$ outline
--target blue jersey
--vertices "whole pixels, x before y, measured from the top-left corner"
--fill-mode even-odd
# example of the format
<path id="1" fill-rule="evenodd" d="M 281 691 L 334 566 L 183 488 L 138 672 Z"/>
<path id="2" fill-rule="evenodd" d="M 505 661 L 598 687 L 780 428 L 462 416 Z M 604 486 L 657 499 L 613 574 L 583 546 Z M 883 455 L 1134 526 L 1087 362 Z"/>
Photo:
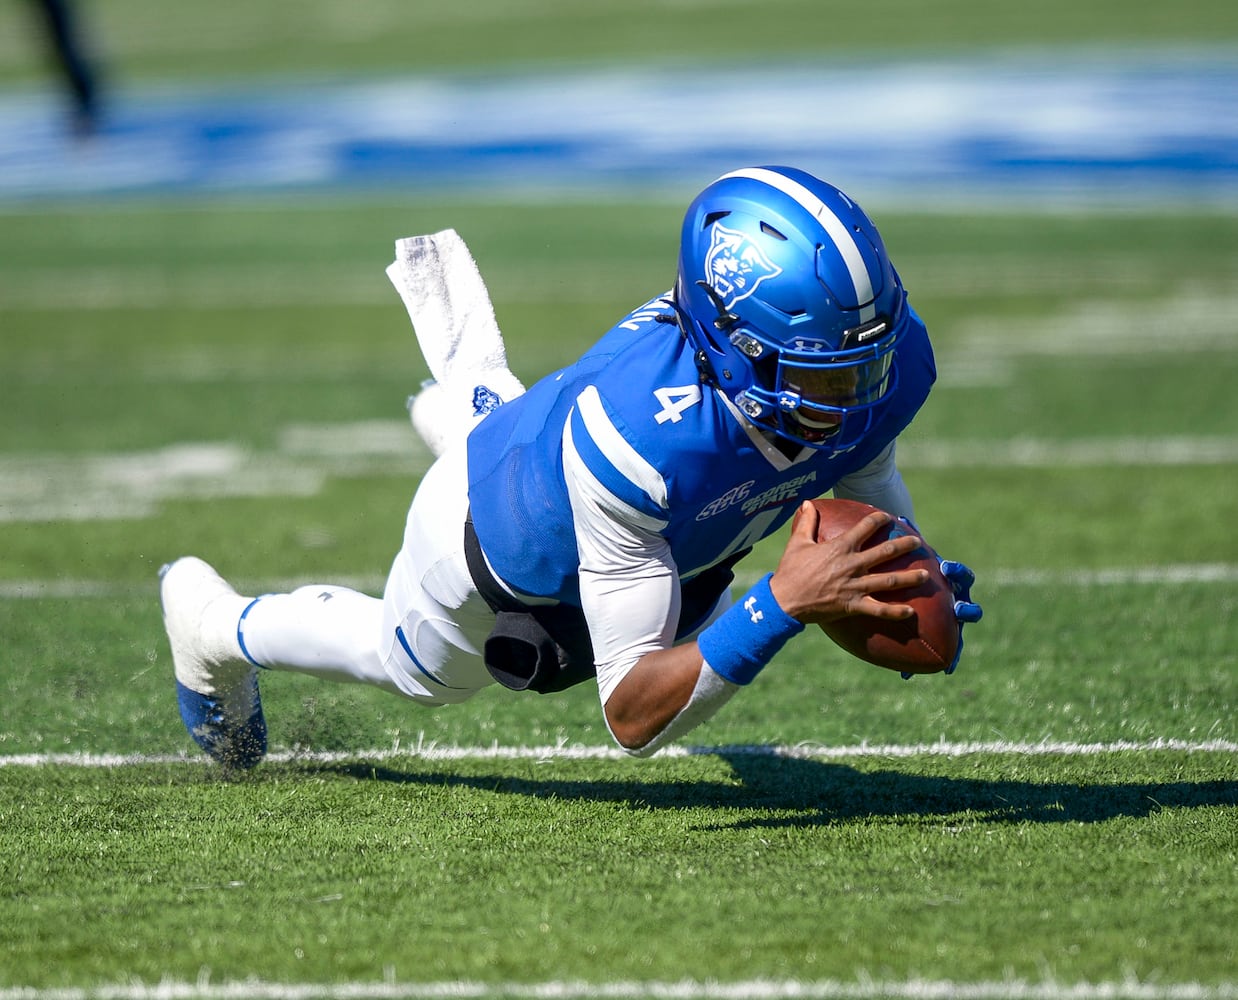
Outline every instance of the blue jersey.
<path id="1" fill-rule="evenodd" d="M 601 491 L 617 517 L 642 525 L 664 538 L 681 582 L 780 529 L 803 500 L 825 494 L 842 478 L 870 464 L 905 428 L 926 399 L 936 372 L 925 326 L 915 314 L 896 352 L 898 384 L 861 446 L 838 455 L 807 448 L 788 458 L 717 390 L 702 382 L 690 346 L 667 316 L 672 312 L 667 299 L 655 299 L 625 317 L 576 363 L 546 377 L 483 419 L 468 438 L 469 498 L 477 537 L 495 573 L 518 593 L 580 605 L 578 539 L 565 474 L 565 448 L 570 454 L 569 468 L 586 468 L 595 494 Z"/>

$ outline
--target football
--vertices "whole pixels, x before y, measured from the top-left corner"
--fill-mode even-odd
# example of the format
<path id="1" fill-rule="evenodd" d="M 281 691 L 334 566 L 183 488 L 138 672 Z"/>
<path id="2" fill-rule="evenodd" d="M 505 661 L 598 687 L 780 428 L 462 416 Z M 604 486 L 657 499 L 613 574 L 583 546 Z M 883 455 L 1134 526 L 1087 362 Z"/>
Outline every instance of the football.
<path id="1" fill-rule="evenodd" d="M 863 615 L 853 615 L 820 625 L 822 630 L 841 648 L 860 659 L 879 666 L 904 673 L 924 674 L 945 671 L 954 660 L 960 639 L 958 623 L 954 613 L 954 596 L 950 585 L 941 572 L 939 562 L 927 543 L 912 552 L 880 565 L 870 572 L 923 568 L 929 571 L 929 581 L 917 587 L 872 595 L 879 600 L 908 604 L 916 610 L 915 617 L 894 622 Z M 819 499 L 812 502 L 819 514 L 818 541 L 827 540 L 846 531 L 877 508 L 858 502 L 839 499 Z M 915 533 L 905 522 L 895 521 L 875 533 L 860 546 L 866 549 L 899 535 Z"/>

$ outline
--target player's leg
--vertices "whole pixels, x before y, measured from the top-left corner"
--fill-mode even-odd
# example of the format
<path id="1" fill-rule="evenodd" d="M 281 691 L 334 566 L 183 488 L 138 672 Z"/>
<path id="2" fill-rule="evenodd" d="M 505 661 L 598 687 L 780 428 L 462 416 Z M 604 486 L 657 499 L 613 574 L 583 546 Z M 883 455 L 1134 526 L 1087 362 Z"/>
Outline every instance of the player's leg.
<path id="1" fill-rule="evenodd" d="M 422 479 L 408 514 L 402 548 L 394 560 L 384 594 L 381 634 L 387 649 L 386 668 L 399 685 L 424 688 L 441 702 L 458 702 L 495 681 L 483 664 L 480 651 L 494 624 L 494 615 L 477 591 L 467 567 L 463 543 L 465 515 L 468 509 L 466 451 L 462 442 L 439 459 Z"/>
<path id="2" fill-rule="evenodd" d="M 266 752 L 266 729 L 258 694 L 257 669 L 290 670 L 333 680 L 371 684 L 430 706 L 459 702 L 493 682 L 477 652 L 493 624 L 493 615 L 476 592 L 463 557 L 463 520 L 468 501 L 464 451 L 444 456 L 426 475 L 410 509 L 403 546 L 394 563 L 383 600 L 330 584 L 305 586 L 291 593 L 249 598 L 240 596 L 207 564 L 195 558 L 180 559 L 165 570 L 161 590 L 183 721 L 200 746 L 218 760 L 238 767 L 253 767 Z"/>
<path id="3" fill-rule="evenodd" d="M 480 371 L 458 371 L 450 382 L 424 381 L 417 394 L 408 397 L 407 406 L 412 425 L 433 456 L 438 457 L 459 446 L 478 422 L 499 406 L 516 398 L 525 391 L 521 382 L 505 367 Z"/>
<path id="4" fill-rule="evenodd" d="M 468 499 L 464 450 L 458 450 L 436 463 L 423 479 L 408 513 L 403 546 L 393 563 L 383 600 L 330 584 L 307 585 L 287 594 L 264 595 L 249 603 L 235 624 L 239 653 L 258 667 L 309 674 L 327 680 L 370 684 L 429 705 L 460 702 L 492 681 L 477 652 L 493 624 L 493 615 L 477 595 L 463 555 L 463 521 Z"/>
<path id="5" fill-rule="evenodd" d="M 266 753 L 266 725 L 259 694 L 258 668 L 293 669 L 331 680 L 370 683 L 396 693 L 404 693 L 387 674 L 380 649 L 382 601 L 349 589 L 327 585 L 302 587 L 290 593 L 252 598 L 240 595 L 201 559 L 185 557 L 164 568 L 160 591 L 172 655 L 181 715 L 186 728 L 203 750 L 225 765 L 246 768 L 256 765 Z M 422 699 L 437 704 L 423 689 Z"/>
<path id="6" fill-rule="evenodd" d="M 412 424 L 435 457 L 462 442 L 473 425 L 498 405 L 522 395 L 524 387 L 507 366 L 505 346 L 483 278 L 464 240 L 452 229 L 403 239 L 396 242 L 396 258 L 386 271 L 408 311 L 421 352 L 432 377 L 408 403 Z"/>
<path id="7" fill-rule="evenodd" d="M 385 651 L 381 648 L 382 600 L 347 588 L 328 584 L 302 586 L 290 593 L 265 595 L 253 600 L 237 623 L 238 640 L 243 654 L 253 663 L 266 669 L 297 671 L 331 681 L 365 683 L 401 694 L 385 670 Z"/>

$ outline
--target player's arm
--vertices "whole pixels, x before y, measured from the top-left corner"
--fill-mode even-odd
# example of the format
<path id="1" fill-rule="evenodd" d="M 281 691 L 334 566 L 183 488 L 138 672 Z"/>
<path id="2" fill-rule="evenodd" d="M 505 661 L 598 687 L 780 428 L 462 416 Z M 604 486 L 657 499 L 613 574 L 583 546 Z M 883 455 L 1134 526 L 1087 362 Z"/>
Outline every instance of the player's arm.
<path id="1" fill-rule="evenodd" d="M 664 621 L 662 648 L 648 648 L 631 659 L 633 649 L 606 651 L 606 632 L 595 627 L 596 616 L 627 622 L 632 614 L 652 625 L 657 604 L 640 608 L 642 596 L 658 603 L 662 591 L 656 586 L 594 588 L 599 581 L 581 577 L 587 615 L 596 599 L 591 625 L 597 652 L 600 630 L 604 656 L 618 652 L 619 658 L 598 663 L 606 720 L 618 744 L 639 755 L 651 753 L 708 719 L 741 687 L 749 684 L 789 638 L 801 631 L 805 623 L 827 621 L 850 614 L 866 614 L 898 620 L 912 615 L 910 606 L 880 602 L 872 594 L 921 584 L 927 575 L 923 570 L 873 574 L 873 567 L 915 548 L 919 540 L 902 536 L 862 552 L 858 548 L 889 517 L 876 512 L 830 542 L 816 542 L 817 513 L 805 504 L 775 573 L 764 578 L 703 630 L 697 640 L 671 648 L 664 637 L 674 624 Z M 670 605 L 678 615 L 676 583 Z M 614 617 L 617 604 L 623 617 Z"/>
<path id="2" fill-rule="evenodd" d="M 869 504 L 915 523 L 912 498 L 897 466 L 895 458 L 896 446 L 892 441 L 871 463 L 840 480 L 833 489 L 833 495 L 840 499 L 847 499 Z"/>
<path id="3" fill-rule="evenodd" d="M 701 669 L 701 657 L 694 644 L 674 648 L 681 606 L 678 572 L 663 532 L 666 522 L 627 505 L 599 482 L 571 447 L 565 453 L 565 467 L 579 559 L 579 583 L 582 608 L 588 621 L 604 715 L 616 741 L 631 752 L 654 752 L 651 743 L 687 705 Z M 711 705 L 713 713 L 724 699 Z M 625 683 L 635 670 L 633 682 Z"/>
<path id="4" fill-rule="evenodd" d="M 582 394 L 564 426 L 563 467 L 576 536 L 582 608 L 588 621 L 604 715 L 617 742 L 633 753 L 648 754 L 707 719 L 741 687 L 749 683 L 803 624 L 858 613 L 901 618 L 913 613 L 906 605 L 887 605 L 870 596 L 875 592 L 912 587 L 924 581 L 920 571 L 872 575 L 871 567 L 914 549 L 918 541 L 902 537 L 860 553 L 857 547 L 889 518 L 880 513 L 830 542 L 816 543 L 817 514 L 810 506 L 800 518 L 775 573 L 760 580 L 736 604 L 719 615 L 691 642 L 675 647 L 681 599 L 677 571 L 664 532 L 669 521 L 665 485 L 658 471 L 621 437 L 595 395 Z"/>

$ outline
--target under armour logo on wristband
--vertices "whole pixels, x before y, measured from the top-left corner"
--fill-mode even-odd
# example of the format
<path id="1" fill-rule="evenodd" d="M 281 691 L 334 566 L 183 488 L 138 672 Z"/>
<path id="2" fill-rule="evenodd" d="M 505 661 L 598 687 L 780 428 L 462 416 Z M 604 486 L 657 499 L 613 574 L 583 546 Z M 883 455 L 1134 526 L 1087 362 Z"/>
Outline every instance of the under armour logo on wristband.
<path id="1" fill-rule="evenodd" d="M 804 625 L 784 612 L 773 595 L 769 584 L 772 574 L 767 574 L 729 608 L 699 634 L 697 643 L 706 664 L 723 679 L 737 685 L 748 685 L 789 639 L 803 630 Z"/>

